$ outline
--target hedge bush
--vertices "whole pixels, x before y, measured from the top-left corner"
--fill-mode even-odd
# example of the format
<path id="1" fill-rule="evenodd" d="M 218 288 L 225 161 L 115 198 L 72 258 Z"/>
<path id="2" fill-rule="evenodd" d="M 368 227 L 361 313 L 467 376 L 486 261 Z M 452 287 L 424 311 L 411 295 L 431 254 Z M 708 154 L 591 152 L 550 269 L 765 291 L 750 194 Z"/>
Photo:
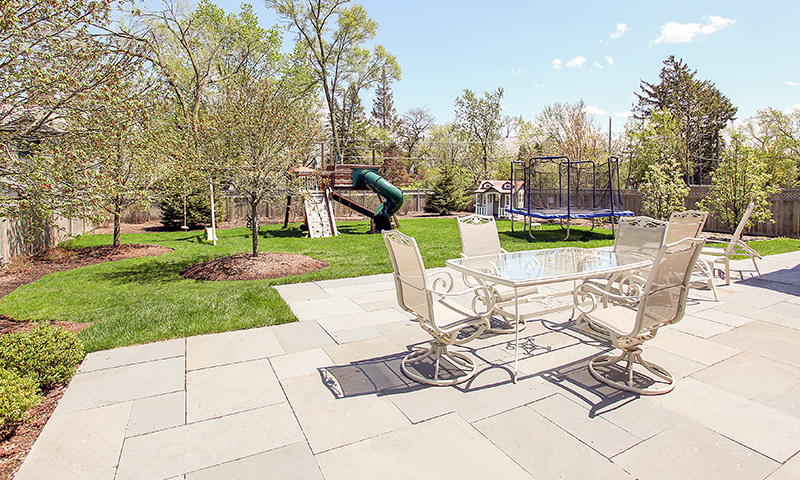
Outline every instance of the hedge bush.
<path id="1" fill-rule="evenodd" d="M 46 324 L 41 324 L 26 332 L 16 332 L 0 336 L 0 367 L 11 370 L 34 381 L 44 390 L 71 379 L 77 365 L 81 362 L 85 355 L 83 344 L 75 334 L 66 330 Z"/>
<path id="2" fill-rule="evenodd" d="M 195 228 L 198 224 L 211 224 L 211 215 L 210 196 L 206 191 L 202 193 L 193 194 L 186 196 L 186 206 L 187 216 L 186 221 L 188 227 Z M 183 196 L 174 196 L 166 195 L 160 199 L 159 204 L 162 212 L 161 221 L 163 225 L 169 228 L 178 228 L 183 225 L 184 216 L 184 211 Z M 223 219 L 224 213 L 222 207 L 215 210 L 216 223 L 220 223 Z"/>
<path id="3" fill-rule="evenodd" d="M 10 423 L 22 420 L 24 414 L 27 409 L 37 404 L 41 401 L 41 396 L 37 393 L 38 385 L 30 378 L 22 376 L 11 370 L 0 368 L 0 432 Z"/>

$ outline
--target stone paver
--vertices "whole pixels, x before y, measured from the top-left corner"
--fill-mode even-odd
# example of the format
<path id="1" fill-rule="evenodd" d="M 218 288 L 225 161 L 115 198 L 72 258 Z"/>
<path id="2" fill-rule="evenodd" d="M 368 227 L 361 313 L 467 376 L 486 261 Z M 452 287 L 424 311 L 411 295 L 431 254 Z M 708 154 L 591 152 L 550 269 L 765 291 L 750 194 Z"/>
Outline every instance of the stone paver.
<path id="1" fill-rule="evenodd" d="M 497 478 L 532 479 L 520 466 L 491 443 L 467 422 L 453 413 L 438 418 L 326 452 L 317 456 L 323 474 L 327 480 L 370 480 L 378 478 L 385 480 L 405 480 L 413 478 Z"/>
<path id="2" fill-rule="evenodd" d="M 686 318 L 645 345 L 643 357 L 668 368 L 678 379 L 675 389 L 666 395 L 642 397 L 608 387 L 591 376 L 586 365 L 593 356 L 611 350 L 608 341 L 586 329 L 574 329 L 566 311 L 531 321 L 521 335 L 518 383 L 513 383 L 513 335 L 486 335 L 460 349 L 477 357 L 480 371 L 471 381 L 454 387 L 427 387 L 411 381 L 401 372 L 400 361 L 412 349 L 426 348 L 429 338 L 412 316 L 397 306 L 391 274 L 275 287 L 301 321 L 292 324 L 206 335 L 89 354 L 16 477 L 22 480 L 46 478 L 116 480 L 138 479 L 199 480 L 222 478 L 372 479 L 447 478 L 594 478 L 603 479 L 720 478 L 785 480 L 800 475 L 800 338 L 800 251 L 766 258 L 759 264 L 763 278 L 735 279 L 730 287 L 717 280 L 719 302 L 705 289 L 691 289 Z"/>
<path id="3" fill-rule="evenodd" d="M 192 370 L 269 357 L 283 354 L 285 352 L 279 341 L 274 330 L 269 328 L 252 329 L 191 337 L 187 338 L 186 354 L 187 370 Z"/>
<path id="4" fill-rule="evenodd" d="M 687 421 L 675 426 L 660 434 L 622 453 L 613 459 L 615 463 L 640 479 L 666 479 L 670 478 L 697 479 L 763 479 L 779 466 L 778 463 L 723 436 L 699 425 Z"/>

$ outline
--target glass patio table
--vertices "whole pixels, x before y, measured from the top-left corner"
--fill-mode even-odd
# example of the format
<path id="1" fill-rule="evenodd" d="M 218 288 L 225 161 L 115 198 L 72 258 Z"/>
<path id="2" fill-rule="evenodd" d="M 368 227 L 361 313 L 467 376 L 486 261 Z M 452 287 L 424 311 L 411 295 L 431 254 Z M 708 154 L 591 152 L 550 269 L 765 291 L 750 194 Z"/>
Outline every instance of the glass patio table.
<path id="1" fill-rule="evenodd" d="M 628 254 L 620 254 L 610 251 L 572 247 L 514 252 L 447 260 L 446 265 L 462 274 L 468 284 L 480 283 L 498 289 L 511 290 L 511 295 L 498 295 L 505 300 L 496 302 L 494 311 L 506 319 L 513 318 L 513 328 L 515 339 L 514 379 L 516 383 L 519 345 L 519 332 L 525 320 L 537 316 L 574 308 L 573 294 L 578 281 L 590 278 L 604 277 L 649 267 L 653 261 L 642 257 Z M 529 287 L 545 285 L 573 281 L 572 289 L 554 293 L 527 295 L 524 290 L 531 291 Z M 524 314 L 520 314 L 520 303 L 539 303 L 543 308 Z"/>

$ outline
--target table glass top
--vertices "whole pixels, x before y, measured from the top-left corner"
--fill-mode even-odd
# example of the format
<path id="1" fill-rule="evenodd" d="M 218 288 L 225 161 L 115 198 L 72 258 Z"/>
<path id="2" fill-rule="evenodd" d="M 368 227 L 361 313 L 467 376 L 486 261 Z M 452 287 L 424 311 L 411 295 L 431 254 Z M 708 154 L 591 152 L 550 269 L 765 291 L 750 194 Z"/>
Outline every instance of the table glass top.
<path id="1" fill-rule="evenodd" d="M 570 247 L 516 252 L 494 255 L 447 260 L 448 265 L 458 270 L 477 273 L 484 277 L 508 280 L 514 282 L 556 277 L 588 276 L 632 268 L 637 268 L 648 265 L 649 261 L 638 256 L 618 254 L 612 252 Z"/>

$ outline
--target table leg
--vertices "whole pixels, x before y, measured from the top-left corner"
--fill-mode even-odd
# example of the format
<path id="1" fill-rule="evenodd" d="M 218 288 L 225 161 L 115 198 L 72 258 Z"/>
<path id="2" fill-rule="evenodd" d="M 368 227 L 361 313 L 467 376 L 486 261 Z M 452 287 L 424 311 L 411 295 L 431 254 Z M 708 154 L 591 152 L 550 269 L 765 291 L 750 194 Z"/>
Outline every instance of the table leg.
<path id="1" fill-rule="evenodd" d="M 515 355 L 514 368 L 513 383 L 517 384 L 518 362 L 519 336 L 519 328 L 515 328 Z M 517 287 L 514 287 L 515 309 L 515 326 L 518 327 L 520 319 L 519 310 L 519 298 L 518 291 Z"/>

